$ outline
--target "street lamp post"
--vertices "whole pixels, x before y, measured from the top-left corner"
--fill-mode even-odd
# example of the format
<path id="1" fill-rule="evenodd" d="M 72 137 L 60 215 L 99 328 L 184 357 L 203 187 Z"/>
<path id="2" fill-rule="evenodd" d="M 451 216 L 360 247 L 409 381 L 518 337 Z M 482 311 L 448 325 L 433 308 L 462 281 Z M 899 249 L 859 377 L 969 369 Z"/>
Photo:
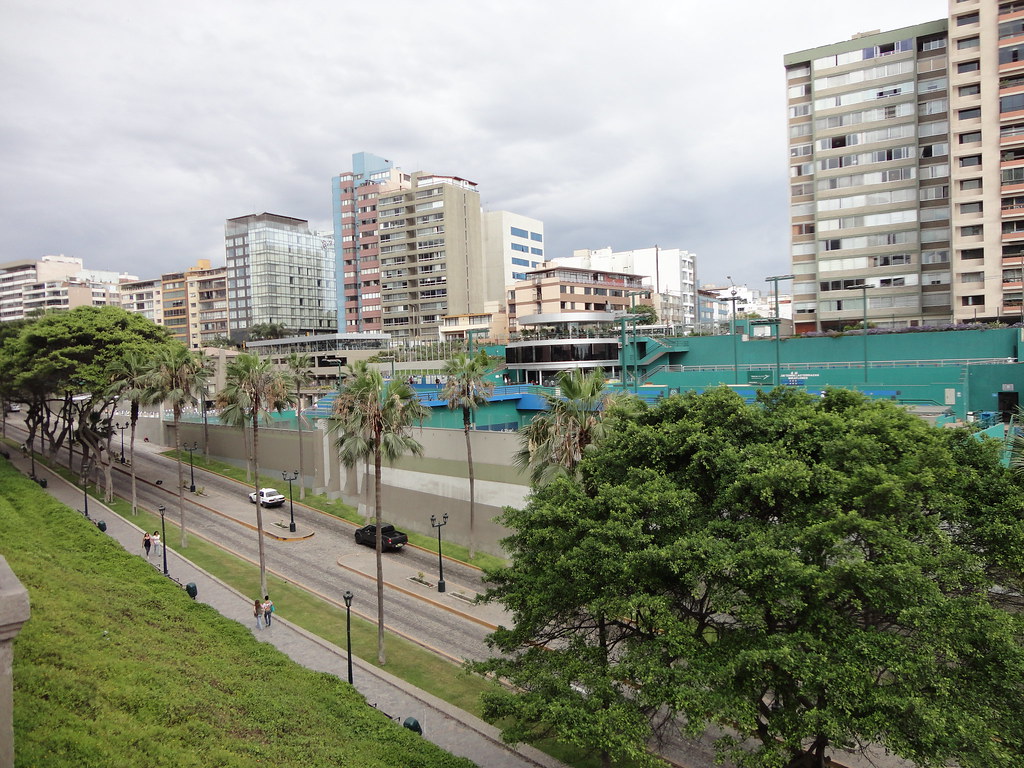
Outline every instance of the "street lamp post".
<path id="1" fill-rule="evenodd" d="M 734 384 L 739 384 L 738 369 L 738 353 L 736 341 L 736 302 L 739 300 L 736 287 L 733 285 L 730 291 L 730 296 L 726 299 L 731 302 L 730 319 L 730 334 L 732 337 L 732 341 L 734 365 Z M 731 277 L 726 277 L 731 280 Z"/>
<path id="2" fill-rule="evenodd" d="M 299 475 L 298 471 L 297 470 L 290 472 L 282 471 L 282 479 L 288 482 L 289 490 L 290 514 L 290 524 L 289 529 L 291 533 L 296 532 L 296 526 L 294 516 L 294 508 L 292 488 L 293 481 L 297 479 Z"/>
<path id="3" fill-rule="evenodd" d="M 190 460 L 190 492 L 195 493 L 196 489 L 194 478 L 194 473 L 193 452 L 198 450 L 198 442 L 196 441 L 192 443 L 186 443 L 182 446 L 189 452 Z"/>
<path id="4" fill-rule="evenodd" d="M 166 539 L 165 516 L 165 506 L 161 504 L 158 508 L 161 519 L 161 549 L 163 557 L 163 573 L 165 576 L 169 576 L 167 561 L 167 546 Z"/>
<path id="5" fill-rule="evenodd" d="M 119 460 L 121 464 L 125 464 L 126 460 L 124 450 L 124 430 L 130 426 L 130 421 L 123 424 L 115 422 L 113 425 L 114 428 L 120 431 L 120 442 L 121 446 L 120 451 L 120 458 Z"/>
<path id="6" fill-rule="evenodd" d="M 781 385 L 781 321 L 779 305 L 779 293 L 778 282 L 784 280 L 793 280 L 796 276 L 791 274 L 789 275 L 770 276 L 765 278 L 765 282 L 772 282 L 774 287 L 775 307 L 775 320 L 774 324 L 776 361 L 776 367 L 775 386 Z"/>
<path id="7" fill-rule="evenodd" d="M 443 562 L 441 546 L 441 528 L 447 524 L 448 518 L 448 514 L 444 513 L 441 522 L 437 522 L 436 515 L 431 515 L 431 526 L 437 529 L 438 543 L 439 579 L 437 586 L 438 593 L 445 593 L 445 581 L 443 575 Z"/>
<path id="8" fill-rule="evenodd" d="M 347 648 L 347 665 L 348 681 L 351 686 L 353 683 L 353 672 L 351 642 L 351 606 L 353 598 L 353 592 L 346 590 L 343 596 L 346 608 L 346 626 Z"/>
<path id="9" fill-rule="evenodd" d="M 88 485 L 89 463 L 88 457 L 83 460 L 83 482 L 82 486 L 83 492 L 84 515 L 88 520 L 89 516 L 89 506 Z"/>
<path id="10" fill-rule="evenodd" d="M 868 287 L 867 283 L 862 281 L 859 287 L 862 292 L 863 308 L 863 328 L 862 326 L 863 340 L 864 372 L 864 383 L 868 384 L 868 345 L 867 341 L 868 333 L 868 306 L 867 291 Z"/>

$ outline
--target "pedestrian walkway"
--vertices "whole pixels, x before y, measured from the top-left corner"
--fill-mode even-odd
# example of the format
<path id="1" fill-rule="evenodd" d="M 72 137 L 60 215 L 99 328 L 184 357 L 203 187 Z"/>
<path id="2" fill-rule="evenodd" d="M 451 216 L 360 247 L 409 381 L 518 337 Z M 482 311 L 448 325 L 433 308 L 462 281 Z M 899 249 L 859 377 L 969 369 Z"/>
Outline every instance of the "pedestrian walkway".
<path id="1" fill-rule="evenodd" d="M 353 656 L 354 686 L 372 705 L 400 722 L 411 716 L 421 724 L 424 738 L 454 754 L 466 757 L 487 768 L 560 768 L 564 764 L 529 746 L 511 747 L 501 742 L 497 729 L 477 718 Z M 197 599 L 209 605 L 226 617 L 246 625 L 259 640 L 270 643 L 301 665 L 314 670 L 347 678 L 347 659 L 344 650 L 315 636 L 276 614 L 271 628 L 256 630 L 252 613 L 252 597 L 244 595 L 193 564 L 171 547 L 167 548 L 168 575 L 182 585 L 193 583 L 197 589 Z M 142 545 L 143 530 L 90 497 L 89 508 L 91 520 L 104 522 L 107 534 L 118 541 L 129 552 L 145 557 Z M 83 491 L 36 462 L 36 476 L 47 481 L 47 492 L 71 508 L 82 510 Z M 30 460 L 11 451 L 11 462 L 28 475 Z M 162 571 L 162 559 L 151 554 L 151 562 Z"/>

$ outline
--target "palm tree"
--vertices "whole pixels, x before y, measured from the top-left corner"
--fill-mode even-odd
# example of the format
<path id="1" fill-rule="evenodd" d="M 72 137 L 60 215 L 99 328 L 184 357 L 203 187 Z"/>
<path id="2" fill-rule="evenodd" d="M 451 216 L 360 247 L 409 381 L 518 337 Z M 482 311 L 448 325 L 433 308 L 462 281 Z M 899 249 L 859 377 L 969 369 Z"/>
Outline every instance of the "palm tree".
<path id="1" fill-rule="evenodd" d="M 131 476 L 131 506 L 133 514 L 137 514 L 137 487 L 136 468 L 134 460 L 134 447 L 141 404 L 148 404 L 147 379 L 151 367 L 151 363 L 148 356 L 137 350 L 130 350 L 122 357 L 111 363 L 108 372 L 111 382 L 109 393 L 121 400 L 128 400 L 130 404 L 130 432 L 129 461 Z"/>
<path id="2" fill-rule="evenodd" d="M 290 376 L 273 365 L 271 361 L 250 353 L 241 353 L 226 366 L 225 387 L 217 394 L 216 401 L 221 421 L 232 426 L 245 426 L 248 422 L 252 428 L 252 458 L 254 473 L 260 577 L 260 594 L 267 594 L 265 554 L 262 519 L 262 506 L 259 500 L 260 481 L 259 472 L 259 421 L 269 422 L 271 411 L 281 411 L 291 402 L 290 387 Z"/>
<path id="3" fill-rule="evenodd" d="M 461 409 L 463 417 L 463 426 L 466 446 L 469 486 L 469 555 L 471 560 L 475 555 L 475 475 L 472 454 L 470 431 L 472 412 L 487 402 L 494 389 L 494 384 L 486 381 L 485 377 L 490 367 L 490 358 L 482 349 L 477 356 L 471 357 L 465 354 L 458 354 L 446 362 L 442 373 L 447 377 L 441 397 L 446 400 L 450 410 Z"/>
<path id="4" fill-rule="evenodd" d="M 169 403 L 172 408 L 178 476 L 179 521 L 181 536 L 181 548 L 187 547 L 183 491 L 185 486 L 181 456 L 180 424 L 183 407 L 197 404 L 197 394 L 202 391 L 209 374 L 201 356 L 179 343 L 170 343 L 158 349 L 145 378 L 145 387 L 143 399 L 149 402 Z"/>
<path id="5" fill-rule="evenodd" d="M 1016 425 L 1015 430 L 1010 442 L 1010 451 L 1009 466 L 1019 476 L 1024 477 L 1024 432 L 1020 432 L 1024 424 L 1024 407 L 1018 406 L 1015 419 Z"/>
<path id="6" fill-rule="evenodd" d="M 334 413 L 337 423 L 332 429 L 338 432 L 337 444 L 342 463 L 351 469 L 372 456 L 374 464 L 374 496 L 376 535 L 377 609 L 378 617 L 378 662 L 385 664 L 384 633 L 384 605 L 382 555 L 382 537 L 378 534 L 382 526 L 381 468 L 383 459 L 390 463 L 407 453 L 422 455 L 422 445 L 410 435 L 413 424 L 429 417 L 429 410 L 421 404 L 412 389 L 406 383 L 394 380 L 386 383 L 380 372 L 370 368 L 365 361 L 358 361 L 351 366 L 336 400 Z"/>
<path id="7" fill-rule="evenodd" d="M 295 388 L 296 410 L 296 417 L 298 433 L 299 464 L 298 471 L 299 475 L 300 499 L 304 499 L 305 495 L 302 430 L 302 394 L 301 389 L 312 381 L 312 377 L 309 371 L 312 362 L 309 355 L 295 352 L 290 354 L 287 361 L 287 365 Z"/>
<path id="8" fill-rule="evenodd" d="M 546 483 L 561 475 L 576 476 L 578 465 L 588 447 L 601 439 L 605 435 L 604 416 L 615 398 L 606 392 L 603 371 L 595 369 L 589 375 L 577 370 L 558 373 L 558 385 L 561 394 L 544 394 L 548 409 L 519 430 L 521 447 L 514 457 L 515 466 L 530 472 L 531 483 L 537 485 Z"/>

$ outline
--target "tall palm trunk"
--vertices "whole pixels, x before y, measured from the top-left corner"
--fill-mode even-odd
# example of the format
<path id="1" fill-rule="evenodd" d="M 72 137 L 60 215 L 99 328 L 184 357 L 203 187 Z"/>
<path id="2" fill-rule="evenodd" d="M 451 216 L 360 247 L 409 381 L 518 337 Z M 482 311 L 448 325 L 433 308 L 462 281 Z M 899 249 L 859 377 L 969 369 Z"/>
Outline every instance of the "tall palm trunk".
<path id="1" fill-rule="evenodd" d="M 466 444 L 468 474 L 469 484 L 469 557 L 471 561 L 476 555 L 475 544 L 476 540 L 475 527 L 475 474 L 471 446 L 471 435 L 470 431 L 471 423 L 470 409 L 463 407 L 464 425 L 464 432 Z"/>
<path id="2" fill-rule="evenodd" d="M 173 419 L 175 435 L 175 452 L 177 464 L 178 480 L 177 485 L 179 509 L 179 522 L 181 538 L 180 547 L 183 549 L 187 547 L 187 534 L 185 520 L 184 497 L 183 493 L 184 489 L 184 484 L 183 467 L 181 457 L 180 423 L 181 413 L 180 406 L 175 405 L 173 409 Z"/>
<path id="3" fill-rule="evenodd" d="M 255 481 L 254 486 L 256 494 L 256 510 L 260 579 L 260 596 L 269 594 L 267 587 L 264 538 L 263 533 L 262 504 L 259 496 L 260 484 L 258 472 L 258 415 L 258 407 L 254 407 L 253 426 L 253 460 Z"/>
<path id="4" fill-rule="evenodd" d="M 136 434 L 136 430 L 139 412 L 139 407 L 137 403 L 133 401 L 131 405 L 131 429 L 130 434 L 129 457 L 131 476 L 131 507 L 133 514 L 138 514 L 137 501 L 137 484 L 136 467 L 134 461 L 134 449 Z"/>
<path id="5" fill-rule="evenodd" d="M 382 453 L 379 446 L 381 437 L 378 433 L 377 438 L 377 447 L 374 453 L 375 520 L 376 530 L 376 543 L 375 547 L 377 587 L 378 651 L 378 662 L 382 665 L 386 664 L 384 641 L 384 585 L 382 559 L 382 500 L 381 496 L 382 486 Z"/>
<path id="6" fill-rule="evenodd" d="M 302 392 L 297 388 L 296 393 L 297 397 L 296 412 L 298 435 L 298 444 L 299 464 L 298 471 L 299 475 L 298 479 L 300 491 L 300 500 L 305 498 L 304 468 L 303 457 L 302 412 Z"/>

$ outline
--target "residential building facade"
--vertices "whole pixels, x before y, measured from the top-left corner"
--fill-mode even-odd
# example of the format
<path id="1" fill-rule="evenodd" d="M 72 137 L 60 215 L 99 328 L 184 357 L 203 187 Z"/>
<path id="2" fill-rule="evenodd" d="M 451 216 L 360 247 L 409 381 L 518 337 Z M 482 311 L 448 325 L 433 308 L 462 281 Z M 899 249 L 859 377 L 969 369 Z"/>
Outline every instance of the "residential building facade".
<path id="1" fill-rule="evenodd" d="M 250 327 L 256 324 L 278 324 L 295 334 L 333 333 L 337 327 L 335 273 L 329 243 L 318 233 L 310 231 L 308 221 L 264 212 L 230 219 L 225 224 L 225 238 L 227 281 L 227 313 L 228 333 L 233 340 L 244 339 Z"/>
<path id="2" fill-rule="evenodd" d="M 615 252 L 610 247 L 594 250 L 574 250 L 572 257 L 558 259 L 559 263 L 583 268 L 627 272 L 644 277 L 654 290 L 648 297 L 636 298 L 633 303 L 645 303 L 653 306 L 658 315 L 659 323 L 671 326 L 681 331 L 693 329 L 697 323 L 696 254 L 676 248 L 655 247 Z"/>
<path id="3" fill-rule="evenodd" d="M 119 286 L 121 282 L 135 280 L 135 276 L 110 271 L 85 269 L 82 259 L 60 255 L 47 255 L 38 260 L 21 260 L 0 264 L 0 321 L 21 319 L 42 311 L 57 309 L 69 309 L 81 306 L 120 306 Z"/>
<path id="4" fill-rule="evenodd" d="M 505 287 L 515 276 L 544 261 L 543 224 L 537 220 L 504 211 L 482 213 L 476 183 L 460 177 L 417 172 L 406 173 L 386 159 L 367 153 L 353 155 L 353 169 L 339 174 L 332 182 L 340 327 L 345 332 L 386 332 L 394 339 L 408 343 L 435 342 L 443 332 L 445 318 L 490 313 L 492 304 L 503 301 Z"/>
<path id="5" fill-rule="evenodd" d="M 528 273 L 525 280 L 516 282 L 507 291 L 509 332 L 516 332 L 523 325 L 563 324 L 576 318 L 578 322 L 611 322 L 627 312 L 631 305 L 631 295 L 650 291 L 651 287 L 644 278 L 630 273 L 590 270 L 561 265 L 561 261 L 554 261 Z"/>
<path id="6" fill-rule="evenodd" d="M 1018 322 L 1022 316 L 1021 270 L 1024 253 L 1024 5 L 1016 1 L 950 0 L 948 18 L 891 31 L 859 35 L 850 40 L 785 56 L 788 90 L 794 324 L 797 331 L 840 329 L 863 321 L 886 328 L 971 321 Z"/>

